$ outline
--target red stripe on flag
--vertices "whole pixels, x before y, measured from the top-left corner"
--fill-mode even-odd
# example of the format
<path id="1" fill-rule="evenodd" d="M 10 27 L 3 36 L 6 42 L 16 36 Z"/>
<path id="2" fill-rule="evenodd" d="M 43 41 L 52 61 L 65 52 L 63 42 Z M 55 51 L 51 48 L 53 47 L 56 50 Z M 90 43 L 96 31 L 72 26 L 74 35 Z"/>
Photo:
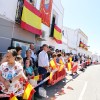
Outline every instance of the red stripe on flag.
<path id="1" fill-rule="evenodd" d="M 28 2 L 29 1 L 24 0 L 24 6 L 28 9 L 39 17 L 41 17 L 41 12 L 34 7 L 33 5 Z"/>
<path id="2" fill-rule="evenodd" d="M 60 40 L 56 40 L 58 39 L 54 38 L 55 40 L 58 44 L 62 44 L 62 41 Z"/>
<path id="3" fill-rule="evenodd" d="M 61 29 L 57 26 L 55 24 L 55 29 L 59 32 L 61 33 Z"/>
<path id="4" fill-rule="evenodd" d="M 36 92 L 33 88 L 29 96 L 28 100 L 32 100 L 33 94 Z"/>
<path id="5" fill-rule="evenodd" d="M 22 21 L 21 22 L 21 27 L 26 30 L 32 32 L 34 34 L 42 35 L 42 31 L 39 29 L 37 29 L 32 26 L 31 26 L 28 24 Z"/>
<path id="6" fill-rule="evenodd" d="M 26 90 L 27 87 L 29 83 L 27 82 L 26 82 L 24 90 Z"/>

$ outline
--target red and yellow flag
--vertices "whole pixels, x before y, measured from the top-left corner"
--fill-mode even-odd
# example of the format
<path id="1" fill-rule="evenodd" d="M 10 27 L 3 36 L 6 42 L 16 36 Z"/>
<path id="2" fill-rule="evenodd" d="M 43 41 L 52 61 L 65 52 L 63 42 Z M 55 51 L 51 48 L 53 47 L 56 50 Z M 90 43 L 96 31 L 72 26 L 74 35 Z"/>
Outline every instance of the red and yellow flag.
<path id="1" fill-rule="evenodd" d="M 24 0 L 24 5 L 22 15 L 21 22 L 21 26 L 22 28 L 35 34 L 41 35 L 42 34 L 41 27 L 41 14 L 33 5 L 32 7 L 32 3 L 31 5 L 27 0 Z"/>
<path id="2" fill-rule="evenodd" d="M 79 47 L 82 47 L 83 49 L 84 45 L 83 42 L 80 41 Z"/>
<path id="3" fill-rule="evenodd" d="M 69 62 L 68 65 L 68 71 L 71 71 L 72 67 L 71 62 Z"/>
<path id="4" fill-rule="evenodd" d="M 31 84 L 27 82 L 26 81 L 24 92 L 23 97 L 23 99 L 30 100 L 31 100 L 32 97 L 35 92 L 35 91 Z"/>
<path id="5" fill-rule="evenodd" d="M 48 26 L 50 27 L 50 25 L 51 13 L 53 0 L 41 0 L 41 5 L 40 10 L 42 18 L 42 23 L 43 23 Z"/>
<path id="6" fill-rule="evenodd" d="M 64 67 L 64 64 L 61 64 L 59 68 L 59 72 L 60 70 L 61 72 Z"/>
<path id="7" fill-rule="evenodd" d="M 54 33 L 54 37 L 55 41 L 59 44 L 62 44 L 62 36 L 61 29 L 57 26 L 55 24 Z"/>
<path id="8" fill-rule="evenodd" d="M 32 79 L 37 81 L 42 80 L 42 75 L 36 75 L 38 76 L 33 76 Z"/>
<path id="9" fill-rule="evenodd" d="M 51 72 L 49 78 L 51 80 L 52 80 L 53 74 L 53 72 Z"/>
<path id="10" fill-rule="evenodd" d="M 18 100 L 14 94 L 11 94 L 9 100 Z"/>
<path id="11" fill-rule="evenodd" d="M 50 66 L 52 69 L 56 69 L 57 67 L 57 66 L 54 60 L 52 59 L 50 62 Z"/>

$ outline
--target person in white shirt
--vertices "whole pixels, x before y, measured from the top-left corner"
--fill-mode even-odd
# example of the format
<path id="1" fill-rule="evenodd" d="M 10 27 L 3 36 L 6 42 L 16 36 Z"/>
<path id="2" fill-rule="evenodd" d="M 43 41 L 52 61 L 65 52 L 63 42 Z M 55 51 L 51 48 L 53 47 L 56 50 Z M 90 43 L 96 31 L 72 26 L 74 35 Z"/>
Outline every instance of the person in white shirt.
<path id="1" fill-rule="evenodd" d="M 44 44 L 43 46 L 43 50 L 39 53 L 38 60 L 38 71 L 41 76 L 42 74 L 42 80 L 46 78 L 47 71 L 48 72 L 50 72 L 49 61 L 49 60 L 47 52 L 49 49 L 47 44 Z"/>

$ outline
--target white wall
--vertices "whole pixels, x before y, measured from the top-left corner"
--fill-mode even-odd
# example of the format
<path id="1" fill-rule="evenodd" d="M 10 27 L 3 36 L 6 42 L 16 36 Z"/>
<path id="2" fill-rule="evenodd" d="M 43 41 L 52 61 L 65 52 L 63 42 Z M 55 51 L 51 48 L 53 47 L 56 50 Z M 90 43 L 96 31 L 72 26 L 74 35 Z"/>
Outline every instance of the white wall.
<path id="1" fill-rule="evenodd" d="M 16 10 L 17 6 L 17 0 L 9 0 L 11 1 L 7 0 L 0 0 L 0 15 L 3 17 L 9 19 L 7 20 L 15 21 Z"/>
<path id="2" fill-rule="evenodd" d="M 79 48 L 80 39 L 84 44 L 88 45 L 88 38 L 85 33 L 83 33 L 80 29 L 76 29 L 77 35 L 77 53 L 79 53 L 83 55 L 85 54 L 87 56 L 91 55 L 88 53 L 90 52 L 86 50 L 80 47 Z"/>
<path id="3" fill-rule="evenodd" d="M 79 29 L 77 29 L 76 32 L 78 33 L 78 37 L 77 46 L 79 46 L 80 40 L 85 44 L 87 45 L 88 41 L 88 37 Z"/>
<path id="4" fill-rule="evenodd" d="M 67 27 L 63 27 L 64 32 L 64 36 L 66 39 L 68 50 L 67 49 L 68 53 L 73 52 L 71 53 L 75 54 L 78 52 L 75 50 L 77 47 L 77 32 L 73 29 L 71 29 Z"/>
<path id="5" fill-rule="evenodd" d="M 52 19 L 53 15 L 56 15 L 56 19 L 57 17 L 56 22 L 57 26 L 62 29 L 63 25 L 63 21 L 64 11 L 63 7 L 61 3 L 61 0 L 53 0 L 52 10 L 51 17 L 51 22 L 52 24 Z"/>

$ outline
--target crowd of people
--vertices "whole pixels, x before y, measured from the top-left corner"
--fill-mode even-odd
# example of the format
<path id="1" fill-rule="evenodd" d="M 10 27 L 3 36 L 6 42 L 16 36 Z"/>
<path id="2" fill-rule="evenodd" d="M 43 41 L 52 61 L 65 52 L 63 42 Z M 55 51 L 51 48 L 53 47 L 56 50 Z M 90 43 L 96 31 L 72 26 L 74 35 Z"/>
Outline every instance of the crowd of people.
<path id="1" fill-rule="evenodd" d="M 5 90 L 7 90 L 12 82 L 17 79 L 18 80 L 23 77 L 23 79 L 28 80 L 32 79 L 33 77 L 38 75 L 42 75 L 42 77 L 40 81 L 39 79 L 37 83 L 38 83 L 45 79 L 45 78 L 51 74 L 49 73 L 53 71 L 51 70 L 57 69 L 59 70 L 62 64 L 68 70 L 66 71 L 71 71 L 71 67 L 70 69 L 68 65 L 67 67 L 67 63 L 72 62 L 77 63 L 79 66 L 82 63 L 88 61 L 86 60 L 91 60 L 91 58 L 87 57 L 84 55 L 68 53 L 65 53 L 64 51 L 57 49 L 55 51 L 50 47 L 46 44 L 44 44 L 41 48 L 40 46 L 40 50 L 36 52 L 35 49 L 34 44 L 30 44 L 30 46 L 28 50 L 26 50 L 26 53 L 24 59 L 21 55 L 21 54 L 23 51 L 21 47 L 20 46 L 14 47 L 8 47 L 7 53 L 2 57 L 1 55 L 0 58 L 0 82 L 2 82 L 4 84 L 5 88 Z M 35 88 L 36 92 L 37 95 L 38 93 L 39 86 L 40 87 L 44 87 L 45 85 L 45 84 L 49 85 L 46 83 L 44 83 Z M 83 70 L 86 66 L 82 69 L 83 72 Z"/>

